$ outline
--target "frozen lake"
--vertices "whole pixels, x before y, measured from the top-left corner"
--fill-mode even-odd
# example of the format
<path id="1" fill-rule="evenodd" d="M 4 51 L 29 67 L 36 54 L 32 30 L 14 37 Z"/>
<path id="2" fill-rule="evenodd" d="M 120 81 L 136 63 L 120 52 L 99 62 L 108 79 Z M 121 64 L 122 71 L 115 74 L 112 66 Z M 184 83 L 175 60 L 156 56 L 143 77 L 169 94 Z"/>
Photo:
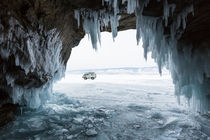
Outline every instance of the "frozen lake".
<path id="1" fill-rule="evenodd" d="M 0 130 L 0 139 L 22 139 L 49 140 L 53 139 L 92 140 L 145 140 L 149 139 L 154 140 L 193 140 L 202 139 L 210 140 L 207 136 L 201 132 L 201 128 L 194 115 L 187 110 L 187 105 L 183 100 L 179 106 L 173 92 L 174 88 L 169 73 L 166 72 L 160 77 L 157 72 L 139 72 L 135 73 L 123 72 L 118 73 L 110 71 L 106 73 L 98 72 L 96 80 L 82 80 L 82 73 L 72 73 L 66 75 L 66 77 L 54 85 L 54 92 L 50 100 L 39 110 L 35 110 L 23 109 L 23 113 L 12 123 Z"/>

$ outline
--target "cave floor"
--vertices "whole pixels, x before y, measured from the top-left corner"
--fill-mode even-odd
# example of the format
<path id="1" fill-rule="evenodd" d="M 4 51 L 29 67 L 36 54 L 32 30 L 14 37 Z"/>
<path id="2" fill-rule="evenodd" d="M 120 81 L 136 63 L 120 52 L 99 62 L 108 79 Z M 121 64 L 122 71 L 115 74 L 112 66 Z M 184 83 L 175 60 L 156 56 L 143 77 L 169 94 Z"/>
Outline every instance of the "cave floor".
<path id="1" fill-rule="evenodd" d="M 169 75 L 167 73 L 161 77 L 155 74 L 144 74 L 139 75 L 133 74 L 99 74 L 95 80 L 83 80 L 81 74 L 71 74 L 66 76 L 66 78 L 54 85 L 54 92 L 50 100 L 38 110 L 23 109 L 22 115 L 17 116 L 15 121 L 0 129 L 0 139 L 23 140 L 34 140 L 68 139 L 79 140 L 145 140 L 149 139 L 154 140 L 189 140 L 205 139 L 209 140 L 210 138 L 201 132 L 201 128 L 194 115 L 188 110 L 184 101 L 183 100 L 179 106 L 176 98 L 173 94 L 173 85 Z"/>

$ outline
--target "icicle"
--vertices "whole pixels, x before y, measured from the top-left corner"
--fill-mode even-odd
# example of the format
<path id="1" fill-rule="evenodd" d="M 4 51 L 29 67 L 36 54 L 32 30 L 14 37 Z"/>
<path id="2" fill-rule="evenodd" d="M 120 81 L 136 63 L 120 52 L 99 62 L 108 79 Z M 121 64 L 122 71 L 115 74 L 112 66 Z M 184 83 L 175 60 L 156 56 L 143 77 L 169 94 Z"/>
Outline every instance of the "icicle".
<path id="1" fill-rule="evenodd" d="M 133 12 L 137 9 L 135 8 L 138 8 L 138 0 L 127 0 L 127 12 L 128 14 L 135 13 Z M 124 1 L 123 2 L 124 4 Z"/>
<path id="2" fill-rule="evenodd" d="M 97 49 L 97 42 L 100 42 L 100 22 L 98 20 L 98 14 L 99 13 L 90 11 L 89 13 L 89 17 L 83 17 L 84 22 L 83 24 L 83 28 L 86 34 L 90 35 L 92 44 L 94 49 L 98 50 Z"/>
<path id="3" fill-rule="evenodd" d="M 10 85 L 12 88 L 14 85 L 14 81 L 15 79 L 9 75 L 6 75 L 7 85 Z"/>
<path id="4" fill-rule="evenodd" d="M 102 12 L 105 13 L 101 15 L 102 19 L 102 22 L 101 29 L 103 29 L 103 27 L 106 28 L 108 27 L 110 19 L 109 16 L 109 14 Z"/>
<path id="5" fill-rule="evenodd" d="M 76 20 L 77 18 L 78 29 L 80 25 L 80 14 L 79 10 L 75 10 L 74 12 L 74 16 Z"/>
<path id="6" fill-rule="evenodd" d="M 118 21 L 119 16 L 118 18 L 115 16 L 110 16 L 111 27 L 113 40 L 114 40 L 117 35 L 118 31 L 117 30 L 118 25 L 119 27 L 119 21 L 118 23 L 119 19 Z"/>
<path id="7" fill-rule="evenodd" d="M 184 31 L 186 27 L 186 19 L 189 13 L 192 13 L 194 16 L 194 10 L 193 5 L 189 5 L 191 6 L 186 7 L 182 13 L 180 15 L 182 22 L 182 26 Z"/>
<path id="8" fill-rule="evenodd" d="M 164 13 L 163 11 L 164 14 L 165 26 L 169 25 L 168 24 L 168 20 L 170 9 L 170 8 L 168 4 L 167 0 L 164 0 Z"/>
<path id="9" fill-rule="evenodd" d="M 162 16 L 165 18 L 163 18 L 165 21 L 165 26 L 168 26 L 168 19 L 170 15 L 170 11 L 171 13 L 172 17 L 175 10 L 176 6 L 175 4 L 168 4 L 168 1 L 166 0 L 164 0 L 164 10 L 163 8 L 164 12 L 163 10 L 164 15 Z"/>
<path id="10" fill-rule="evenodd" d="M 117 14 L 119 11 L 118 4 L 118 0 L 113 0 L 113 5 L 112 5 L 114 9 L 114 15 L 118 15 Z"/>
<path id="11" fill-rule="evenodd" d="M 176 27 L 177 31 L 180 27 L 181 23 L 181 18 L 178 14 L 177 19 L 176 25 L 177 25 Z"/>
<path id="12" fill-rule="evenodd" d="M 172 16 L 174 16 L 175 8 L 176 10 L 176 5 L 175 4 L 171 4 L 171 12 Z"/>

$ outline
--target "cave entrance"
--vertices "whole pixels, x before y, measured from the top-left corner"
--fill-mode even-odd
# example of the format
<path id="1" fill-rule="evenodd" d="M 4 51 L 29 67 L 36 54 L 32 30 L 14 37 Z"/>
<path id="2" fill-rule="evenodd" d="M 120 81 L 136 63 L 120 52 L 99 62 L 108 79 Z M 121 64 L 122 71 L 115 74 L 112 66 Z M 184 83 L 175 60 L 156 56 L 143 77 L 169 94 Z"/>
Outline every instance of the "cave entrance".
<path id="1" fill-rule="evenodd" d="M 143 103 L 152 105 L 156 104 L 162 106 L 170 106 L 170 104 L 174 107 L 178 105 L 177 100 L 174 94 L 174 86 L 169 71 L 164 68 L 161 76 L 159 73 L 157 65 L 151 57 L 149 53 L 146 61 L 144 58 L 144 52 L 141 41 L 140 45 L 136 45 L 136 30 L 120 31 L 114 42 L 111 33 L 105 32 L 101 33 L 101 45 L 98 44 L 98 50 L 93 50 L 91 42 L 87 35 L 82 39 L 79 45 L 72 50 L 71 56 L 68 62 L 65 77 L 60 81 L 54 85 L 54 91 L 64 93 L 72 99 L 75 98 L 82 101 L 89 102 L 88 105 L 95 105 L 100 103 L 102 105 L 116 104 L 120 103 L 128 105 L 133 104 Z M 97 75 L 94 80 L 83 76 L 89 72 L 93 72 Z"/>
<path id="2" fill-rule="evenodd" d="M 118 35 L 113 42 L 112 34 L 104 31 L 101 35 L 101 44 L 95 52 L 92 47 L 90 39 L 87 35 L 83 38 L 78 46 L 73 49 L 69 60 L 67 66 L 65 78 L 54 85 L 54 91 L 63 93 L 72 99 L 77 99 L 81 101 L 88 102 L 88 105 L 93 106 L 100 103 L 102 106 L 111 104 L 116 105 L 122 104 L 128 106 L 131 104 L 141 104 L 141 106 L 148 105 L 170 108 L 179 108 L 176 96 L 174 94 L 174 86 L 169 71 L 163 68 L 162 75 L 159 74 L 158 67 L 152 58 L 150 53 L 149 53 L 146 61 L 144 58 L 144 52 L 141 41 L 139 45 L 136 45 L 136 30 L 128 30 L 117 33 Z M 92 72 L 96 73 L 96 79 L 93 80 L 89 79 L 84 79 L 83 75 L 88 72 Z"/>

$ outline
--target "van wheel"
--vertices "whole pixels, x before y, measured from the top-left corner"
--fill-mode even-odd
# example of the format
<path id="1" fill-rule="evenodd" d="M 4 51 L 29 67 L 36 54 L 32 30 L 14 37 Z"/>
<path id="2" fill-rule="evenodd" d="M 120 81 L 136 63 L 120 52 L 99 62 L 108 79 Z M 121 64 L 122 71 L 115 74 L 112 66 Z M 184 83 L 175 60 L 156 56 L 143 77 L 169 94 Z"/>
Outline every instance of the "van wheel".
<path id="1" fill-rule="evenodd" d="M 84 79 L 85 80 L 87 80 L 86 76 Z"/>
<path id="2" fill-rule="evenodd" d="M 94 80 L 96 78 L 92 77 L 91 76 L 91 80 Z"/>

